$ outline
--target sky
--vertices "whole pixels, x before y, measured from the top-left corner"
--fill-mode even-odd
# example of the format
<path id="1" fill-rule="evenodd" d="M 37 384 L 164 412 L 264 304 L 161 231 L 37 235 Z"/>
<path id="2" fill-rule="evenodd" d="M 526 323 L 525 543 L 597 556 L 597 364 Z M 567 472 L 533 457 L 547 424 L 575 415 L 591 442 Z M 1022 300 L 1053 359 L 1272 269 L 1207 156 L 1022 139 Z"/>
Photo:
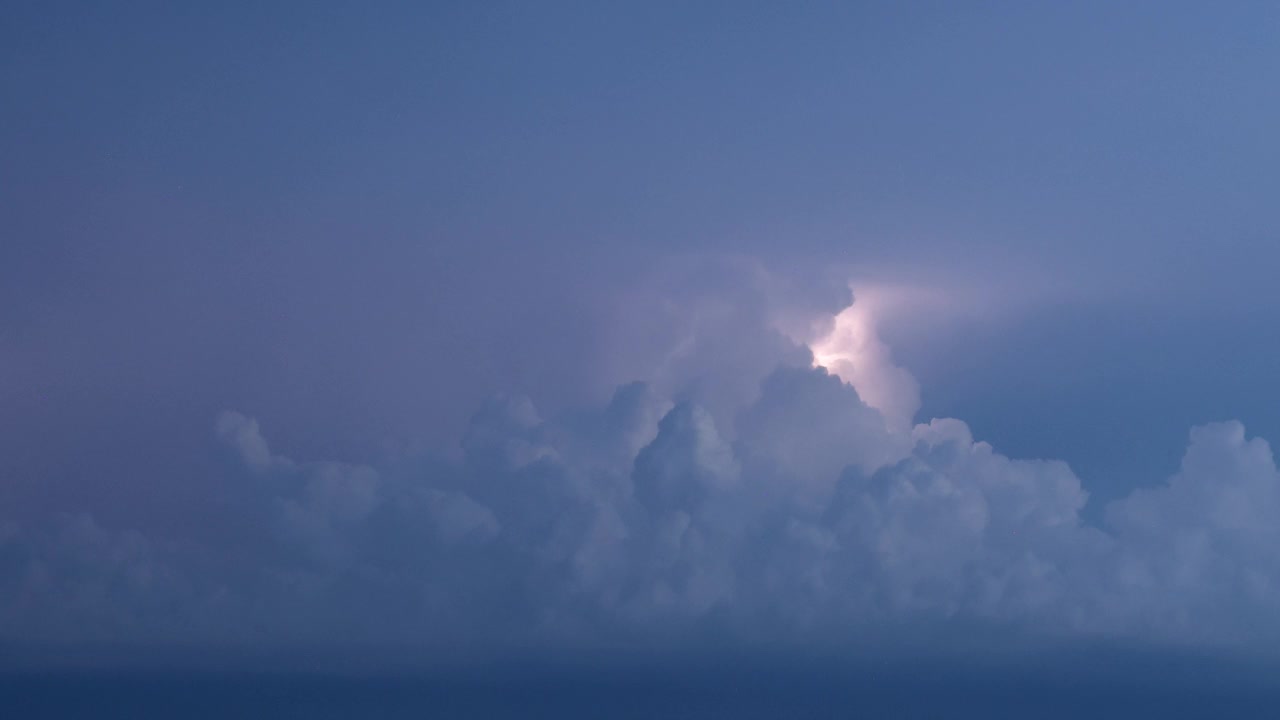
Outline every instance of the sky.
<path id="1" fill-rule="evenodd" d="M 147 659 L 197 668 L 438 668 L 532 657 L 684 658 L 742 651 L 785 665 L 789 658 L 893 659 L 906 678 L 919 663 L 1034 655 L 1055 668 L 1089 665 L 1076 653 L 1116 648 L 1111 680 L 1168 651 L 1221 667 L 1270 667 L 1280 635 L 1279 477 L 1268 440 L 1279 440 L 1278 240 L 1280 9 L 1274 3 L 390 2 L 16 2 L 0 12 L 0 665 L 18 672 L 70 664 L 115 669 Z"/>

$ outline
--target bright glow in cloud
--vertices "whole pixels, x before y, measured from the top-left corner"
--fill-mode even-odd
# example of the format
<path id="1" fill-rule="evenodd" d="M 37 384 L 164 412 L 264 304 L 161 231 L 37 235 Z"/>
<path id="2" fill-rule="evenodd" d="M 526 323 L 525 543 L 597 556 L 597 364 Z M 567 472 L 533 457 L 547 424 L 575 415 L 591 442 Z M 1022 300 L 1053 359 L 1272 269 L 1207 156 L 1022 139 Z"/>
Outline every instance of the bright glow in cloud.
<path id="1" fill-rule="evenodd" d="M 896 298 L 901 299 L 904 290 L 888 291 L 883 288 L 855 287 L 855 302 L 835 316 L 829 332 L 810 344 L 814 365 L 825 369 L 853 387 L 864 402 L 882 413 L 891 429 L 908 430 L 920 405 L 918 383 L 906 370 L 893 364 L 890 350 L 878 337 L 876 323 L 877 311 L 883 309 Z"/>

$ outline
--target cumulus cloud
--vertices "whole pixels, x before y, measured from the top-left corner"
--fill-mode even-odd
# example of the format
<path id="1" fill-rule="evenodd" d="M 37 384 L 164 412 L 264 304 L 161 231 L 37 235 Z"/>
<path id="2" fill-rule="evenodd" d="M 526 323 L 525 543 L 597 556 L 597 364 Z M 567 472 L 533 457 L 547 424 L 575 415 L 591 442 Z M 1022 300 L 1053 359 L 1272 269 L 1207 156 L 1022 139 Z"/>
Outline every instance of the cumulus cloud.
<path id="1" fill-rule="evenodd" d="M 1275 521 L 1280 511 L 1280 478 L 1269 443 L 1259 438 L 1249 438 L 1239 422 L 1223 422 L 1194 428 L 1179 472 L 1159 487 L 1139 490 L 1108 507 L 1107 524 L 1116 537 L 1119 550 L 1115 571 L 1116 594 L 1133 605 L 1132 620 L 1146 633 L 1213 642 L 1272 642 L 1278 629 L 1271 617 L 1280 599 L 1280 559 L 1274 551 L 1280 541 L 1280 528 Z"/>
<path id="2" fill-rule="evenodd" d="M 1052 618 L 1078 578 L 1069 576 L 1080 552 L 1087 552 L 1091 542 L 1078 514 L 1087 499 L 1079 481 L 1063 462 L 1015 461 L 995 452 L 988 444 L 974 441 L 966 424 L 950 418 L 915 427 L 912 455 L 900 462 L 871 474 L 847 470 L 825 519 L 847 555 L 840 564 L 845 572 L 857 568 L 854 580 L 869 585 L 871 610 L 885 615 L 916 614 L 989 618 Z"/>
<path id="3" fill-rule="evenodd" d="M 650 382 L 625 383 L 599 408 L 544 418 L 525 396 L 494 397 L 471 418 L 457 459 L 424 458 L 378 466 L 291 459 L 274 451 L 255 420 L 231 411 L 216 419 L 213 434 L 231 460 L 221 482 L 248 530 L 245 552 L 232 556 L 189 538 L 150 539 L 128 530 L 108 531 L 87 516 L 68 516 L 50 525 L 0 527 L 0 628 L 8 638 L 238 638 L 250 642 L 335 641 L 511 646 L 675 642 L 715 639 L 857 638 L 886 627 L 923 623 L 999 625 L 1030 636 L 1112 637 L 1251 645 L 1276 635 L 1280 484 L 1270 447 L 1233 422 L 1194 428 L 1181 469 L 1165 483 L 1112 503 L 1100 528 L 1080 517 L 1088 496 L 1079 477 L 1062 461 L 1010 458 L 975 438 L 960 419 L 936 419 L 911 426 L 916 399 L 867 323 L 852 363 L 871 361 L 875 371 L 814 367 L 812 356 L 769 328 L 763 302 L 753 310 L 728 310 L 728 328 L 697 329 L 686 369 Z M 769 367 L 729 362 L 729 374 L 754 377 L 751 391 L 701 393 L 684 380 L 714 373 L 718 338 L 741 333 L 748 335 L 718 349 L 729 354 L 760 344 Z M 881 382 L 891 403 L 871 401 L 869 388 Z"/>
<path id="4" fill-rule="evenodd" d="M 863 402 L 855 388 L 822 370 L 780 367 L 762 380 L 759 398 L 739 415 L 738 422 L 738 451 L 760 490 L 798 495 L 820 502 L 828 499 L 843 468 L 852 466 L 871 471 L 902 458 L 910 453 L 911 441 L 908 434 L 894 432 L 884 416 Z"/>

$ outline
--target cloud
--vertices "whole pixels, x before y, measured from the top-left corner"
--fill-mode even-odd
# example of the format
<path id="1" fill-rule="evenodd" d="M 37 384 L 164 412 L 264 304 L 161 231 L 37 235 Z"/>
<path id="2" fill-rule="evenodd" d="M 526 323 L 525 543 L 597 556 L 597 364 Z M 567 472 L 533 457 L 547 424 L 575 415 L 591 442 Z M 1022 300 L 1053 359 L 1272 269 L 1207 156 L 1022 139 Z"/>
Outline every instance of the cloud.
<path id="1" fill-rule="evenodd" d="M 829 329 L 812 343 L 815 364 L 825 368 L 855 388 L 866 404 L 880 412 L 891 428 L 908 429 L 920 406 L 919 385 L 909 372 L 893 363 L 889 349 L 879 338 L 876 326 L 877 310 L 881 310 L 894 297 L 880 288 L 868 287 L 857 292 L 854 302 L 835 316 Z"/>
<path id="2" fill-rule="evenodd" d="M 1057 620 L 1054 615 L 1067 609 L 1075 579 L 1071 574 L 1082 556 L 1096 544 L 1089 529 L 1082 527 L 1079 513 L 1088 496 L 1065 463 L 1013 460 L 995 452 L 988 444 L 974 441 L 965 423 L 948 419 L 917 426 L 913 434 L 915 445 L 909 458 L 871 474 L 847 470 L 824 520 L 845 553 L 836 563 L 845 573 L 856 569 L 849 581 L 869 588 L 866 611 L 891 617 L 916 614 L 944 617 Z"/>
<path id="3" fill-rule="evenodd" d="M 601 360 L 603 374 L 616 383 L 642 378 L 659 396 L 696 402 L 711 414 L 727 436 L 734 431 L 733 417 L 758 394 L 760 379 L 780 365 L 801 366 L 811 363 L 811 354 L 806 345 L 814 318 L 828 317 L 850 303 L 848 281 L 820 273 L 789 274 L 771 273 L 751 257 L 687 257 L 650 277 L 643 278 L 620 295 Z"/>
<path id="4" fill-rule="evenodd" d="M 162 641 L 168 634 L 193 629 L 179 624 L 184 621 L 205 623 L 211 608 L 219 603 L 218 592 L 192 587 L 193 580 L 165 562 L 163 550 L 136 531 L 113 532 L 103 528 L 88 514 L 62 514 L 36 527 L 0 526 L 0 632 L 5 638 L 63 644 L 104 642 L 128 638 L 138 641 Z"/>
<path id="5" fill-rule="evenodd" d="M 1080 517 L 1089 494 L 1063 461 L 1013 459 L 975 438 L 960 419 L 934 419 L 907 429 L 914 395 L 894 404 L 891 412 L 863 397 L 866 374 L 835 374 L 788 350 L 786 334 L 768 329 L 766 302 L 753 310 L 727 310 L 726 326 L 698 329 L 693 377 L 716 371 L 715 356 L 763 346 L 768 368 L 729 362 L 727 373 L 754 377 L 754 390 L 704 394 L 681 380 L 625 383 L 601 407 L 545 417 L 522 395 L 494 397 L 471 418 L 457 458 L 406 457 L 382 466 L 291 459 L 274 451 L 254 419 L 229 411 L 215 420 L 214 435 L 229 460 L 220 482 L 244 536 L 222 548 L 191 537 L 148 538 L 130 530 L 108 531 L 87 515 L 0 529 L 0 628 L 10 640 L 157 639 L 188 641 L 418 643 L 425 647 L 567 647 L 796 640 L 848 641 L 916 626 L 1000 627 L 1027 638 L 1120 638 L 1266 649 L 1277 634 L 1280 480 L 1270 448 L 1235 422 L 1196 427 L 1180 470 L 1165 483 L 1112 503 L 1101 527 Z M 878 349 L 868 357 L 892 377 L 902 372 Z M 871 334 L 863 347 L 881 347 Z"/>
<path id="6" fill-rule="evenodd" d="M 851 465 L 870 471 L 905 457 L 910 451 L 911 441 L 908 434 L 893 432 L 883 415 L 863 402 L 855 388 L 821 369 L 780 367 L 762 380 L 759 398 L 739 415 L 737 449 L 756 485 L 762 490 L 802 496 L 816 502 L 827 501 L 842 470 Z"/>
<path id="7" fill-rule="evenodd" d="M 1138 490 L 1107 508 L 1107 524 L 1116 537 L 1120 549 L 1115 571 L 1118 594 L 1133 605 L 1132 619 L 1146 634 L 1175 636 L 1199 642 L 1273 643 L 1279 629 L 1272 616 L 1280 598 L 1280 561 L 1275 552 L 1280 536 L 1275 519 L 1280 511 L 1280 478 L 1269 443 L 1259 438 L 1247 438 L 1244 426 L 1234 421 L 1195 427 L 1178 473 L 1161 486 Z"/>

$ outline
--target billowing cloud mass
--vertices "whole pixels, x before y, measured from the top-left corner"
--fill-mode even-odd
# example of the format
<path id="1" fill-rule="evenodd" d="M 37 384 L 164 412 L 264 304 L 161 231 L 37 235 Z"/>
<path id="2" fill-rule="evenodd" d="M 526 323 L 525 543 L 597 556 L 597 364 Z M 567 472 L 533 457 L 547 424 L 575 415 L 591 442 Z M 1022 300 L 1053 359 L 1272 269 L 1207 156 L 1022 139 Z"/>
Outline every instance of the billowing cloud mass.
<path id="1" fill-rule="evenodd" d="M 236 533 L 224 545 L 103 528 L 89 515 L 68 515 L 53 523 L 0 526 L 0 634 L 28 642 L 112 641 L 409 643 L 477 648 L 633 646 L 728 641 L 785 643 L 814 636 L 837 644 L 918 624 L 1002 628 L 1027 639 L 1110 638 L 1268 648 L 1280 632 L 1275 609 L 1280 598 L 1280 479 L 1270 447 L 1233 421 L 1194 428 L 1180 470 L 1165 482 L 1110 504 L 1100 527 L 1081 519 L 1088 492 L 1064 461 L 1007 458 L 955 418 L 914 423 L 919 389 L 876 336 L 873 313 L 856 298 L 850 309 L 829 308 L 813 354 L 800 343 L 757 284 L 718 302 L 713 293 L 674 298 L 659 314 L 691 312 L 663 346 L 645 346 L 652 376 L 620 386 L 602 407 L 545 418 L 525 396 L 496 397 L 474 413 L 455 458 L 405 455 L 374 465 L 292 459 L 278 453 L 256 421 L 233 411 L 217 417 L 212 433 L 223 454 L 223 506 L 209 511 Z"/>

